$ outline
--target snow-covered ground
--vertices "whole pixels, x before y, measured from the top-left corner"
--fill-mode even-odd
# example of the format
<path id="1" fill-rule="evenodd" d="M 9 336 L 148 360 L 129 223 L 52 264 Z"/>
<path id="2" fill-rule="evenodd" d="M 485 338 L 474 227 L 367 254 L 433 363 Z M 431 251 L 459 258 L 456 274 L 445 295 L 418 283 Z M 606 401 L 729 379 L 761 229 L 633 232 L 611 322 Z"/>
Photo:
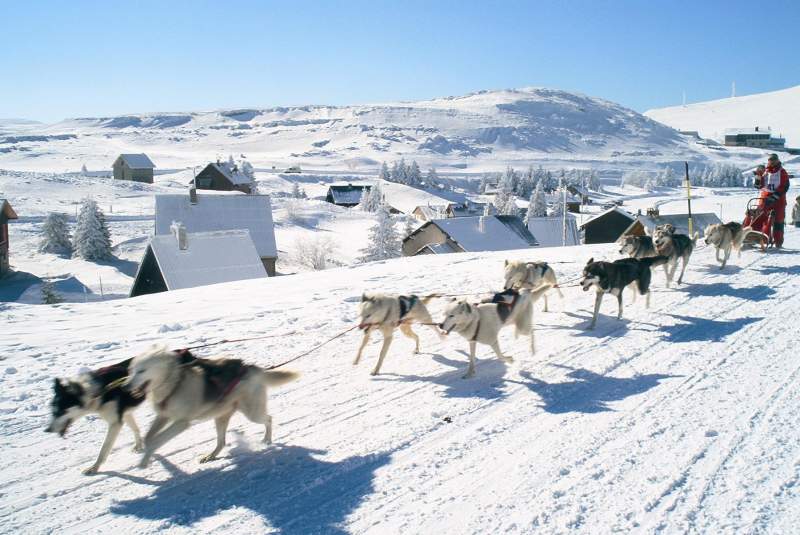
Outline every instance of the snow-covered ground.
<path id="1" fill-rule="evenodd" d="M 200 466 L 196 459 L 213 447 L 213 424 L 202 422 L 167 445 L 149 468 L 140 471 L 127 430 L 99 476 L 82 476 L 79 470 L 93 462 L 105 429 L 99 420 L 76 423 L 65 440 L 45 434 L 52 378 L 124 359 L 158 342 L 175 348 L 220 339 L 282 333 L 278 338 L 228 345 L 202 355 L 231 354 L 265 365 L 287 359 L 354 325 L 361 291 L 477 293 L 500 287 L 504 258 L 537 259 L 551 261 L 563 283 L 577 277 L 587 258 L 617 258 L 617 245 L 606 245 L 407 258 L 286 277 L 241 282 L 123 300 L 55 305 L 1 304 L 0 433 L 4 455 L 0 461 L 0 531 L 7 533 L 97 532 L 380 533 L 617 533 L 794 533 L 800 514 L 797 490 L 800 479 L 800 372 L 791 317 L 800 308 L 800 232 L 787 226 L 786 251 L 764 254 L 748 250 L 722 273 L 713 261 L 713 248 L 699 246 L 681 288 L 667 290 L 658 270 L 651 309 L 627 297 L 624 319 L 617 322 L 615 301 L 607 297 L 596 331 L 587 331 L 593 296 L 565 283 L 563 304 L 554 299 L 551 313 L 536 312 L 538 354 L 528 356 L 525 341 L 504 332 L 500 345 L 517 361 L 507 367 L 481 348 L 476 378 L 463 381 L 466 343 L 454 335 L 441 341 L 430 329 L 419 328 L 424 353 L 411 356 L 411 341 L 397 337 L 380 377 L 368 376 L 379 346 L 372 342 L 360 367 L 351 366 L 359 336 L 353 331 L 293 365 L 302 379 L 270 393 L 277 445 L 265 449 L 259 442 L 261 429 L 236 416 L 221 460 Z M 739 218 L 748 193 L 698 197 L 694 208 L 713 211 L 718 197 L 725 199 L 726 218 Z M 136 413 L 145 427 L 153 415 L 148 407 Z M 441 318 L 442 302 L 430 307 Z"/>
<path id="2" fill-rule="evenodd" d="M 643 115 L 680 130 L 697 130 L 701 136 L 722 141 L 727 128 L 750 129 L 758 126 L 764 129 L 771 127 L 773 136 L 785 136 L 787 147 L 800 147 L 800 85 L 782 90 L 696 103 L 683 106 L 676 106 L 649 110 Z"/>

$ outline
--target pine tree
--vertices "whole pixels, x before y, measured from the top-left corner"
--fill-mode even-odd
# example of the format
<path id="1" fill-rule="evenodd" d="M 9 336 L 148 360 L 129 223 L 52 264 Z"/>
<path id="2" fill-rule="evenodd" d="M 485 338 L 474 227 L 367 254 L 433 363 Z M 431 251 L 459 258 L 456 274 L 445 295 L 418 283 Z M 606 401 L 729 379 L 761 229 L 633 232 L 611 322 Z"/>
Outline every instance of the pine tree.
<path id="1" fill-rule="evenodd" d="M 73 243 L 75 251 L 78 256 L 87 260 L 100 260 L 112 258 L 110 233 L 103 213 L 92 198 L 86 198 L 82 203 L 75 230 Z"/>
<path id="2" fill-rule="evenodd" d="M 358 208 L 366 212 L 375 212 L 379 210 L 383 203 L 383 196 L 380 183 L 376 183 L 365 192 L 362 195 Z"/>
<path id="3" fill-rule="evenodd" d="M 421 171 L 417 163 L 414 159 L 411 164 L 408 168 L 407 177 L 407 184 L 413 186 L 418 186 L 422 182 L 422 178 Z"/>
<path id="4" fill-rule="evenodd" d="M 402 184 L 408 184 L 408 177 L 409 169 L 406 163 L 404 158 L 401 159 L 398 165 L 398 175 L 395 181 Z"/>
<path id="5" fill-rule="evenodd" d="M 389 180 L 397 183 L 401 182 L 401 173 L 399 163 L 400 162 L 394 161 L 391 169 L 390 176 Z"/>
<path id="6" fill-rule="evenodd" d="M 88 175 L 88 171 L 86 166 L 84 163 L 81 168 L 81 173 L 83 176 L 87 176 Z"/>
<path id="7" fill-rule="evenodd" d="M 587 185 L 589 190 L 596 191 L 600 191 L 601 186 L 597 172 L 593 168 L 589 173 Z"/>
<path id="8" fill-rule="evenodd" d="M 50 212 L 47 216 L 42 227 L 43 235 L 38 247 L 40 252 L 58 254 L 68 254 L 72 252 L 72 247 L 66 214 Z"/>
<path id="9" fill-rule="evenodd" d="M 294 182 L 292 188 L 291 195 L 290 193 L 291 198 L 298 199 L 304 198 L 304 194 L 301 189 L 298 182 Z"/>
<path id="10" fill-rule="evenodd" d="M 564 190 L 561 188 L 555 190 L 555 201 L 552 208 L 550 215 L 554 217 L 558 216 L 562 216 L 564 212 L 564 205 L 563 201 L 564 195 Z"/>
<path id="11" fill-rule="evenodd" d="M 394 222 L 386 207 L 381 207 L 377 213 L 377 223 L 370 229 L 369 236 L 369 243 L 367 247 L 361 250 L 362 254 L 359 260 L 361 262 L 366 262 L 389 259 L 401 256 L 401 241 L 394 227 Z"/>
<path id="12" fill-rule="evenodd" d="M 378 177 L 379 179 L 389 181 L 391 180 L 391 175 L 390 171 L 386 162 L 384 161 L 381 166 Z"/>
<path id="13" fill-rule="evenodd" d="M 41 286 L 41 291 L 42 303 L 48 305 L 57 304 L 63 302 L 63 298 L 57 292 L 52 281 L 47 281 Z"/>
<path id="14" fill-rule="evenodd" d="M 255 180 L 255 174 L 253 166 L 247 160 L 243 159 L 241 162 L 240 169 L 243 175 L 248 178 L 251 182 Z"/>
<path id="15" fill-rule="evenodd" d="M 525 219 L 526 227 L 531 218 L 543 217 L 547 217 L 547 206 L 542 184 L 541 180 L 537 184 L 530 198 L 528 210 Z"/>
<path id="16" fill-rule="evenodd" d="M 505 202 L 503 206 L 501 207 L 498 206 L 498 211 L 500 215 L 519 216 L 519 209 L 516 203 L 516 196 L 512 194 L 507 197 Z"/>
<path id="17" fill-rule="evenodd" d="M 435 168 L 430 168 L 428 171 L 425 180 L 427 188 L 440 188 L 441 186 L 438 175 Z"/>

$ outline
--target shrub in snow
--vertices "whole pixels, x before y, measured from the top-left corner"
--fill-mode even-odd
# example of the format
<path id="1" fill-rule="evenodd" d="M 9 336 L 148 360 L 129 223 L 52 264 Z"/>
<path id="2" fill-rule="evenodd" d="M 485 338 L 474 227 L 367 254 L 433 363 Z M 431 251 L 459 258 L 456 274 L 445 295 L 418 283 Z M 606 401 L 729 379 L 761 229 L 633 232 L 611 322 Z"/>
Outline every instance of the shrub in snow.
<path id="1" fill-rule="evenodd" d="M 83 202 L 78 216 L 73 240 L 74 250 L 78 256 L 87 260 L 100 260 L 112 258 L 110 234 L 104 215 L 93 199 L 87 197 Z"/>
<path id="2" fill-rule="evenodd" d="M 295 261 L 304 266 L 314 270 L 324 270 L 330 261 L 332 253 L 337 249 L 336 244 L 331 238 L 323 236 L 324 237 L 306 238 L 298 239 L 295 245 L 295 249 L 293 255 Z"/>
<path id="3" fill-rule="evenodd" d="M 53 284 L 52 281 L 47 281 L 42 285 L 41 289 L 42 303 L 50 305 L 59 303 L 63 302 L 63 298 L 57 293 Z"/>
<path id="4" fill-rule="evenodd" d="M 69 254 L 72 250 L 72 245 L 68 225 L 67 215 L 62 213 L 56 213 L 52 212 L 47 215 L 43 225 L 43 234 L 38 249 L 40 252 L 57 254 Z"/>
<path id="5" fill-rule="evenodd" d="M 547 206 L 543 188 L 543 183 L 541 181 L 537 183 L 535 188 L 531 195 L 528 210 L 524 221 L 526 225 L 529 223 L 530 218 L 543 217 L 547 217 Z"/>
<path id="6" fill-rule="evenodd" d="M 367 262 L 397 257 L 401 256 L 401 241 L 394 227 L 394 220 L 385 207 L 382 207 L 377 214 L 377 223 L 370 229 L 368 246 L 361 250 L 363 256 L 358 260 L 361 262 Z"/>
<path id="7" fill-rule="evenodd" d="M 290 196 L 295 199 L 306 199 L 307 197 L 305 190 L 301 188 L 297 182 L 294 182 L 292 188 Z"/>

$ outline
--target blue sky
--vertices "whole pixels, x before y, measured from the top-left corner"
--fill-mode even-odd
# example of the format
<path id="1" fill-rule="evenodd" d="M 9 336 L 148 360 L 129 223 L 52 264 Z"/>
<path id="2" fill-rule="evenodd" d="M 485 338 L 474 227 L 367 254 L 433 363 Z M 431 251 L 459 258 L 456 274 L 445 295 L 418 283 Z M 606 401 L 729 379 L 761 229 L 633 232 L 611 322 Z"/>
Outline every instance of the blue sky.
<path id="1" fill-rule="evenodd" d="M 800 84 L 800 0 L 744 1 L 488 1 L 283 1 L 33 1 L 0 0 L 0 117 L 19 117 L 50 121 L 79 116 L 100 116 L 152 111 L 185 111 L 223 108 L 307 104 L 349 104 L 418 99 L 461 94 L 482 89 L 542 86 L 573 90 L 615 101 L 637 110 L 679 104 L 684 90 L 689 102 L 727 97 L 735 79 L 738 95 L 780 89 Z"/>

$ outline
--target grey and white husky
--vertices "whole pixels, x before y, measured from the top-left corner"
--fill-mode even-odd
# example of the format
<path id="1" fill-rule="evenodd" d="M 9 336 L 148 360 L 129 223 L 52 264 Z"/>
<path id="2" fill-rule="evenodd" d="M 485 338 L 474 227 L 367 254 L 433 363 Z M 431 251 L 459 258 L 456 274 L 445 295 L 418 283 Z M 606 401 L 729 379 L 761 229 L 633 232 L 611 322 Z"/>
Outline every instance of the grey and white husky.
<path id="1" fill-rule="evenodd" d="M 132 359 L 126 386 L 133 392 L 145 393 L 152 402 L 156 417 L 144 440 L 144 453 L 139 467 L 146 467 L 154 453 L 167 442 L 189 428 L 193 421 L 215 419 L 217 441 L 214 450 L 201 458 L 200 462 L 213 461 L 225 445 L 226 433 L 229 421 L 235 412 L 241 412 L 248 420 L 265 426 L 264 442 L 272 443 L 272 418 L 267 411 L 267 387 L 281 385 L 297 378 L 298 374 L 290 371 L 266 370 L 237 359 L 207 359 L 197 358 L 187 351 L 173 351 L 160 347 L 154 347 Z"/>
<path id="2" fill-rule="evenodd" d="M 658 265 L 666 265 L 668 258 L 664 256 L 658 256 L 641 259 L 629 258 L 619 259 L 613 262 L 596 261 L 590 258 L 583 270 L 583 278 L 580 284 L 585 292 L 595 287 L 596 293 L 593 316 L 589 329 L 593 329 L 595 327 L 603 295 L 609 293 L 618 299 L 618 319 L 621 319 L 623 310 L 623 290 L 627 287 L 631 287 L 634 291 L 634 299 L 637 293 L 646 296 L 646 306 L 649 307 L 650 301 L 650 293 L 649 288 L 652 276 L 651 268 Z"/>
<path id="3" fill-rule="evenodd" d="M 415 341 L 414 353 L 419 353 L 420 349 L 419 338 L 411 328 L 413 322 L 428 324 L 438 333 L 426 305 L 437 296 L 429 296 L 422 298 L 412 294 L 408 296 L 376 293 L 370 294 L 364 293 L 359 308 L 360 321 L 359 326 L 364 332 L 362 341 L 353 364 L 358 365 L 364 349 L 374 331 L 380 331 L 383 337 L 383 342 L 377 363 L 370 375 L 375 375 L 379 373 L 386 355 L 392 342 L 394 330 L 399 328 L 402 333 Z"/>
<path id="4" fill-rule="evenodd" d="M 504 276 L 505 280 L 504 289 L 529 289 L 533 291 L 543 288 L 549 289 L 554 288 L 558 294 L 563 300 L 563 295 L 561 291 L 558 287 L 558 283 L 554 270 L 545 262 L 506 261 L 504 267 Z M 544 311 L 548 312 L 548 301 L 547 292 L 542 292 L 542 296 L 544 300 Z"/>
<path id="5" fill-rule="evenodd" d="M 530 350 L 532 355 L 535 351 L 533 317 L 533 303 L 545 292 L 550 289 L 544 286 L 535 291 L 508 289 L 495 295 L 490 302 L 472 304 L 465 300 L 452 300 L 445 309 L 445 317 L 438 327 L 448 334 L 454 331 L 469 341 L 469 366 L 464 378 L 472 377 L 475 372 L 475 353 L 477 343 L 488 345 L 494 350 L 497 357 L 507 363 L 513 362 L 513 358 L 504 356 L 499 346 L 498 337 L 501 329 L 505 326 L 514 325 L 516 336 L 525 335 L 530 336 Z"/>
<path id="6" fill-rule="evenodd" d="M 692 237 L 675 232 L 675 227 L 670 224 L 657 227 L 654 233 L 654 244 L 659 255 L 668 257 L 668 262 L 664 264 L 664 268 L 666 277 L 666 285 L 669 287 L 674 278 L 678 262 L 682 259 L 682 268 L 677 283 L 681 285 L 683 276 L 697 240 L 699 237 L 699 232 L 695 232 Z"/>
<path id="7" fill-rule="evenodd" d="M 639 259 L 658 256 L 652 237 L 646 235 L 638 236 L 627 235 L 621 238 L 621 246 L 620 253 L 629 256 L 627 257 Z"/>
<path id="8" fill-rule="evenodd" d="M 121 383 L 127 377 L 131 358 L 121 362 L 82 374 L 74 378 L 64 380 L 57 378 L 54 382 L 54 394 L 51 404 L 52 419 L 46 431 L 56 433 L 64 437 L 70 425 L 76 420 L 87 415 L 99 415 L 108 425 L 106 436 L 95 463 L 84 470 L 84 474 L 95 474 L 106 460 L 124 424 L 130 427 L 134 436 L 134 451 L 142 451 L 142 443 L 140 432 L 132 413 L 144 400 L 144 396 L 137 396 L 123 388 Z"/>
<path id="9" fill-rule="evenodd" d="M 720 269 L 724 269 L 732 251 L 736 251 L 740 257 L 743 242 L 747 239 L 748 235 L 753 234 L 758 235 L 762 240 L 767 241 L 769 237 L 761 232 L 753 230 L 750 226 L 744 227 L 739 222 L 731 222 L 723 224 L 712 224 L 706 227 L 704 234 L 705 244 L 714 246 L 716 250 L 715 255 L 716 260 L 721 263 Z M 723 258 L 720 258 L 720 252 L 723 252 Z"/>

